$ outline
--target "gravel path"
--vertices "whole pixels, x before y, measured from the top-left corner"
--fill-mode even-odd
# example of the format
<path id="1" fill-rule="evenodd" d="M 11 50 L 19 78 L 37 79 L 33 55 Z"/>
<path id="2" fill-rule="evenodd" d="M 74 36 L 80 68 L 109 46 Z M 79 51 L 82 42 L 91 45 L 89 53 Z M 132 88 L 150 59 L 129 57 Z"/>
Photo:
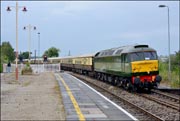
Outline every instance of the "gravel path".
<path id="1" fill-rule="evenodd" d="M 53 73 L 42 73 L 39 75 L 20 75 L 19 80 L 19 82 L 15 81 L 15 74 L 10 73 L 12 74 L 5 74 L 1 75 L 1 120 L 65 120 L 65 116 L 63 104 L 61 99 L 62 99 L 58 84 L 54 77 Z"/>

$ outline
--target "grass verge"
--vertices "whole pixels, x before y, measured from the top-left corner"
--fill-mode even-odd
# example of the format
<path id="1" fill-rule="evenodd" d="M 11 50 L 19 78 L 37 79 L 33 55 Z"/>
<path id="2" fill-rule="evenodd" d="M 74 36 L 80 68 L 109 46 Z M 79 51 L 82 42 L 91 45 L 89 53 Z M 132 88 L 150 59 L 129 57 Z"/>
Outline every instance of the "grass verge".
<path id="1" fill-rule="evenodd" d="M 168 64 L 166 63 L 160 62 L 159 65 L 159 73 L 162 77 L 162 82 L 160 83 L 163 83 L 170 86 L 170 87 L 175 88 L 180 88 L 180 80 L 179 77 L 180 79 L 179 71 L 178 67 L 173 67 L 171 70 L 171 75 L 170 73 L 171 77 L 171 79 L 169 82 L 168 75 Z"/>

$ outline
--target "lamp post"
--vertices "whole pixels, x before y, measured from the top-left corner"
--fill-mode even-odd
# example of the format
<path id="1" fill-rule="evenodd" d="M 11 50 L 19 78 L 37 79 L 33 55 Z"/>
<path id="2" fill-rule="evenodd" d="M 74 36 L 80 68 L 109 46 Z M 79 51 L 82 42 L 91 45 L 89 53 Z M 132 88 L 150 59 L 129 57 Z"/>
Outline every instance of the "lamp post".
<path id="1" fill-rule="evenodd" d="M 31 29 L 34 28 L 32 29 L 36 30 L 36 27 L 29 24 L 29 25 L 24 27 L 24 29 L 25 31 L 27 27 L 29 30 L 29 45 L 28 43 L 29 47 L 29 61 L 30 63 L 31 53 L 31 49 L 30 51 L 31 45 Z"/>
<path id="2" fill-rule="evenodd" d="M 25 6 L 18 6 L 18 2 L 16 2 L 16 6 L 9 6 L 7 7 L 7 11 L 11 11 L 11 7 L 15 7 L 16 11 L 16 80 L 18 80 L 18 64 L 17 66 L 18 62 L 18 10 L 19 8 L 23 8 L 23 10 L 21 11 L 26 12 L 27 10 Z"/>
<path id="3" fill-rule="evenodd" d="M 40 58 L 40 32 L 36 33 L 38 34 L 38 64 L 39 66 Z M 38 71 L 39 73 L 39 69 L 38 67 Z"/>
<path id="4" fill-rule="evenodd" d="M 169 13 L 169 7 L 166 5 L 159 5 L 160 8 L 166 7 L 168 11 L 168 46 L 169 60 L 169 64 L 168 68 L 169 66 L 168 71 L 168 78 L 170 82 L 171 78 L 171 65 L 170 52 L 170 26 Z"/>

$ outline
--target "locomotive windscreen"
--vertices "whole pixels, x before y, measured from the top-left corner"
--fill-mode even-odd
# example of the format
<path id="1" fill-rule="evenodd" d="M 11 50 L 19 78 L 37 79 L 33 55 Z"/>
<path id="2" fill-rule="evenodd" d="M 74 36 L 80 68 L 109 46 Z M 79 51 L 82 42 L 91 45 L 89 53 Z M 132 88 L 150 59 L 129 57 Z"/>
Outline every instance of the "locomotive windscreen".
<path id="1" fill-rule="evenodd" d="M 130 54 L 130 58 L 131 62 L 135 61 L 146 60 L 157 60 L 157 55 L 155 51 L 152 51 L 148 52 L 135 52 Z"/>

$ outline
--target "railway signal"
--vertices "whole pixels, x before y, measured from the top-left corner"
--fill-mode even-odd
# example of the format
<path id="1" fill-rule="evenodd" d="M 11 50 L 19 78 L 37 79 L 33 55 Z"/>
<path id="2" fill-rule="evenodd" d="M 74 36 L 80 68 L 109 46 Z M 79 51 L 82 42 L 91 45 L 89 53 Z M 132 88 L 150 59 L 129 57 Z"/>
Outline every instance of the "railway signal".
<path id="1" fill-rule="evenodd" d="M 44 62 L 47 62 L 47 56 L 45 54 L 44 58 Z"/>

